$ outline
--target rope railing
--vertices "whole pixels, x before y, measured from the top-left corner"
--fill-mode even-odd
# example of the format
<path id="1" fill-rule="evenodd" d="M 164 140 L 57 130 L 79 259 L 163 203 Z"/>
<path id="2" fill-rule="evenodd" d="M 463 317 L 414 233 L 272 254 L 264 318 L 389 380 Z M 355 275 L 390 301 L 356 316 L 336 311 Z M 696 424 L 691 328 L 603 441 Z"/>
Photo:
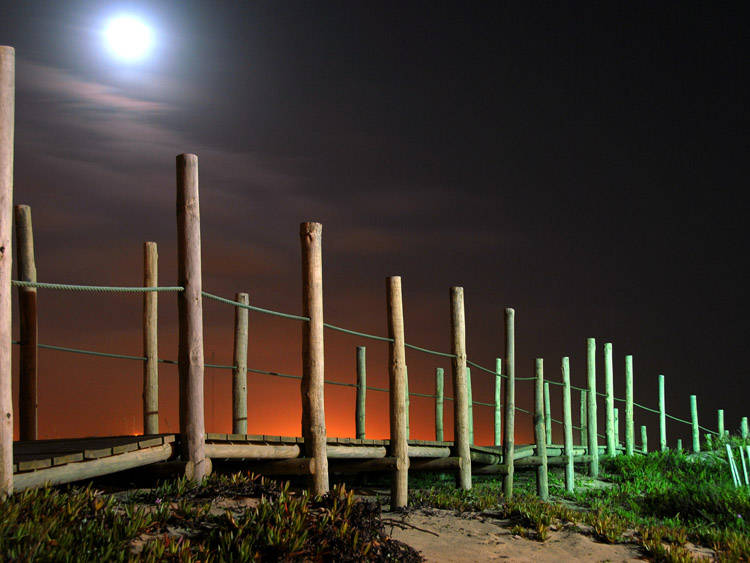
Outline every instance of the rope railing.
<path id="1" fill-rule="evenodd" d="M 74 291 L 105 292 L 108 293 L 138 293 L 161 292 L 180 292 L 185 290 L 182 286 L 166 287 L 130 287 L 83 285 L 35 282 L 11 280 L 11 285 L 17 287 L 27 287 L 43 289 Z"/>

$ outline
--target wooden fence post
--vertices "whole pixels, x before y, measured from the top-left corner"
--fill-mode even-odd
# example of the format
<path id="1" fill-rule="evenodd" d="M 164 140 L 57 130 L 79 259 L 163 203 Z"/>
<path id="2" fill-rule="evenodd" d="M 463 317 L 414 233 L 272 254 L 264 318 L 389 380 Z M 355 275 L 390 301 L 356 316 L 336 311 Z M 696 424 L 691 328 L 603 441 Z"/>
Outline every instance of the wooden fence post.
<path id="1" fill-rule="evenodd" d="M 596 347 L 594 337 L 587 340 L 587 359 L 588 403 L 587 407 L 588 429 L 588 450 L 591 460 L 589 466 L 589 475 L 594 478 L 598 478 L 599 470 L 598 435 L 597 434 L 597 406 L 596 383 L 595 353 Z"/>
<path id="2" fill-rule="evenodd" d="M 451 287 L 450 292 L 451 314 L 451 353 L 455 356 L 452 360 L 452 374 L 454 394 L 454 456 L 459 457 L 461 465 L 458 475 L 458 487 L 467 490 L 472 488 L 469 430 L 469 414 L 467 380 L 467 358 L 465 340 L 465 320 L 463 287 Z"/>
<path id="3" fill-rule="evenodd" d="M 365 439 L 366 437 L 366 382 L 366 347 L 358 345 L 356 355 L 357 384 L 356 395 L 355 424 L 355 434 L 357 439 Z"/>
<path id="4" fill-rule="evenodd" d="M 302 404 L 302 431 L 305 447 L 305 456 L 315 459 L 316 473 L 308 477 L 308 485 L 313 495 L 322 495 L 329 491 L 329 483 L 324 402 L 324 331 L 322 253 L 322 224 L 312 222 L 305 222 L 300 225 L 300 237 L 302 249 L 303 299 L 303 316 L 308 317 L 310 322 L 303 322 L 303 376 L 301 384 Z"/>
<path id="5" fill-rule="evenodd" d="M 248 417 L 247 398 L 248 394 L 247 377 L 247 361 L 249 334 L 249 310 L 235 305 L 233 359 L 232 386 L 232 434 L 248 434 Z M 238 292 L 235 296 L 235 301 L 244 305 L 249 305 L 249 294 Z"/>
<path id="6" fill-rule="evenodd" d="M 648 452 L 647 433 L 647 429 L 645 425 L 641 425 L 641 433 L 642 453 L 645 453 L 644 454 Z"/>
<path id="7" fill-rule="evenodd" d="M 676 447 L 678 452 L 681 452 L 683 449 L 682 439 L 678 437 L 677 441 L 677 445 Z"/>
<path id="8" fill-rule="evenodd" d="M 535 384 L 534 430 L 536 449 L 536 455 L 540 458 L 540 462 L 536 469 L 536 475 L 537 493 L 541 500 L 547 500 L 549 495 L 548 492 L 548 465 L 546 443 L 546 432 L 544 416 L 544 391 L 543 360 L 537 357 L 535 365 L 536 378 Z"/>
<path id="9" fill-rule="evenodd" d="M 401 277 L 393 276 L 386 279 L 387 300 L 388 308 L 388 337 L 393 340 L 389 344 L 389 373 L 390 391 L 389 395 L 390 427 L 390 456 L 397 458 L 397 469 L 392 473 L 391 494 L 391 509 L 406 507 L 408 498 L 408 469 L 409 465 L 407 432 L 406 423 L 406 371 L 404 322 Z"/>
<path id="10" fill-rule="evenodd" d="M 515 400 L 515 355 L 514 308 L 505 308 L 505 361 L 507 378 L 505 382 L 505 420 L 503 436 L 503 462 L 507 467 L 507 472 L 503 478 L 503 492 L 506 499 L 512 498 L 513 492 L 514 468 L 514 434 Z"/>
<path id="11" fill-rule="evenodd" d="M 619 420 L 619 408 L 615 407 L 613 410 L 614 418 L 615 450 L 615 455 L 617 455 L 620 447 L 620 443 Z"/>
<path id="12" fill-rule="evenodd" d="M 551 411 L 550 388 L 549 382 L 544 382 L 543 396 L 544 404 L 544 413 L 545 429 L 546 445 L 552 445 L 552 420 Z"/>
<path id="13" fill-rule="evenodd" d="M 502 384 L 501 369 L 502 361 L 500 358 L 496 358 L 495 382 L 494 395 L 494 403 L 495 407 L 494 414 L 494 446 L 501 446 L 502 428 L 502 413 L 501 392 Z"/>
<path id="14" fill-rule="evenodd" d="M 468 416 L 469 440 L 469 445 L 474 445 L 474 428 L 473 405 L 473 397 L 471 377 L 471 372 L 470 367 L 466 366 L 466 371 L 467 394 Z"/>
<path id="15" fill-rule="evenodd" d="M 179 339 L 178 362 L 179 371 L 181 444 L 183 460 L 194 463 L 194 480 L 200 482 L 208 471 L 205 461 L 204 382 L 204 363 L 200 218 L 198 172 L 198 157 L 192 154 L 181 154 L 176 157 L 177 181 L 177 210 L 178 284 L 184 288 L 178 295 Z"/>
<path id="16" fill-rule="evenodd" d="M 580 445 L 586 448 L 588 447 L 588 426 L 587 403 L 587 391 L 583 390 L 580 390 L 580 412 L 579 416 L 580 424 Z"/>
<path id="17" fill-rule="evenodd" d="M 566 463 L 565 472 L 565 486 L 567 492 L 573 493 L 575 488 L 574 477 L 573 449 L 572 414 L 569 358 L 563 356 L 561 366 L 563 389 L 563 422 L 564 444 L 564 455 Z"/>
<path id="18" fill-rule="evenodd" d="M 613 371 L 612 343 L 604 343 L 604 354 L 605 387 L 606 401 L 605 420 L 606 442 L 606 446 L 607 454 L 610 458 L 616 455 L 614 420 L 614 394 Z"/>
<path id="19" fill-rule="evenodd" d="M 144 292 L 143 297 L 143 354 L 146 359 L 143 365 L 143 431 L 145 435 L 159 434 L 159 398 L 158 394 L 159 380 L 158 353 L 158 292 Z M 158 287 L 158 250 L 156 242 L 144 242 L 143 250 L 144 266 L 143 275 L 144 287 Z"/>
<path id="20" fill-rule="evenodd" d="M 444 441 L 444 436 L 444 369 L 442 368 L 436 368 L 436 394 L 435 417 L 436 441 Z"/>
<path id="21" fill-rule="evenodd" d="M 664 452 L 667 448 L 666 429 L 666 419 L 665 380 L 664 375 L 659 375 L 658 384 L 659 382 L 659 419 L 660 451 Z"/>
<path id="22" fill-rule="evenodd" d="M 20 341 L 19 366 L 19 436 L 22 441 L 34 440 L 38 439 L 38 406 L 37 402 L 38 392 L 37 382 L 38 336 L 37 311 L 37 289 L 32 287 L 18 287 L 20 323 L 19 329 Z M 35 265 L 32 220 L 30 207 L 25 205 L 16 205 L 15 211 L 17 250 L 17 263 L 18 279 L 22 281 L 37 282 L 37 274 Z"/>
<path id="23" fill-rule="evenodd" d="M 633 383 L 633 359 L 632 355 L 626 355 L 625 360 L 626 388 L 625 392 L 626 398 L 626 424 L 625 443 L 626 455 L 630 456 L 634 456 L 634 406 Z"/>
<path id="24" fill-rule="evenodd" d="M 740 433 L 741 431 L 741 436 L 743 439 L 747 439 L 749 434 L 748 427 L 748 417 L 742 417 L 741 422 Z"/>
<path id="25" fill-rule="evenodd" d="M 15 51 L 12 47 L 0 46 L 0 420 L 0 494 L 11 494 L 13 490 L 13 426 L 12 373 L 11 349 L 12 325 L 11 285 L 12 266 L 13 166 L 15 91 Z"/>
<path id="26" fill-rule="evenodd" d="M 725 424 L 724 426 L 724 411 L 723 409 L 719 409 L 717 414 L 718 418 L 717 424 L 718 428 L 718 434 L 720 438 L 724 437 Z"/>
<path id="27" fill-rule="evenodd" d="M 700 441 L 697 404 L 697 399 L 696 395 L 690 395 L 690 408 L 691 412 L 692 432 L 692 444 L 693 452 L 700 452 Z"/>

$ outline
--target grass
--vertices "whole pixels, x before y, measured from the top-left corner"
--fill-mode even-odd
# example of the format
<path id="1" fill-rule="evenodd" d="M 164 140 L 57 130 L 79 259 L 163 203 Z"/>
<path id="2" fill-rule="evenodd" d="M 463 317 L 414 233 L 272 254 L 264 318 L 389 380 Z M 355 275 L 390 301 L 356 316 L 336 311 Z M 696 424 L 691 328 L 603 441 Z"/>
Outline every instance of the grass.
<path id="1" fill-rule="evenodd" d="M 329 494 L 313 499 L 305 491 L 293 492 L 288 486 L 250 475 L 236 474 L 230 476 L 214 475 L 199 486 L 184 479 L 169 480 L 154 488 L 107 495 L 92 488 L 46 487 L 11 496 L 0 507 L 0 560 L 42 561 L 420 561 L 419 555 L 411 548 L 392 539 L 385 533 L 379 503 L 358 499 L 342 485 L 336 485 Z M 635 543 L 657 561 L 695 561 L 687 542 L 713 549 L 718 561 L 750 561 L 750 489 L 733 487 L 723 442 L 713 452 L 694 455 L 674 451 L 631 457 L 620 456 L 602 462 L 601 479 L 594 481 L 579 475 L 576 494 L 566 494 L 560 472 L 549 473 L 551 502 L 541 502 L 535 495 L 534 471 L 517 472 L 513 499 L 503 499 L 501 478 L 477 478 L 471 491 L 458 490 L 439 476 L 423 476 L 413 480 L 408 509 L 427 507 L 479 513 L 507 520 L 510 532 L 544 542 L 553 530 L 569 527 L 588 533 L 605 543 Z"/>

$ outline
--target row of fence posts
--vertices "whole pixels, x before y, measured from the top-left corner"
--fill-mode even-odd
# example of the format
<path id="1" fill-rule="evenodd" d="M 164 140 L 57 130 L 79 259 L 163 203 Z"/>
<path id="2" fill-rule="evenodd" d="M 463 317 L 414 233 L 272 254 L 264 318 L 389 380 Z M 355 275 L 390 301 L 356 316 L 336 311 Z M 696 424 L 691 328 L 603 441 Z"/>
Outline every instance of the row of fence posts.
<path id="1" fill-rule="evenodd" d="M 198 158 L 185 153 L 177 157 L 178 284 L 185 289 L 178 294 L 179 338 L 179 404 L 182 457 L 194 463 L 194 479 L 205 476 L 205 437 L 203 383 L 204 368 L 200 222 L 198 183 Z M 328 489 L 323 380 L 324 371 L 321 224 L 302 223 L 300 233 L 303 261 L 303 315 L 310 320 L 303 323 L 302 428 L 306 455 L 314 459 L 316 470 L 311 477 L 311 490 L 319 495 Z M 0 232 L 0 273 L 2 320 L 0 324 L 0 407 L 2 411 L 2 446 L 0 450 L 0 488 L 12 491 L 12 396 L 10 368 L 11 316 L 10 306 L 14 87 L 14 49 L 0 46 L 0 208 L 3 213 Z M 406 367 L 401 278 L 391 276 L 385 281 L 388 306 L 391 457 L 396 459 L 392 490 L 395 507 L 406 504 L 408 467 L 408 381 Z M 454 446 L 452 454 L 458 461 L 457 485 L 463 489 L 471 488 L 471 452 L 473 425 L 470 373 L 467 364 L 463 288 L 450 288 L 452 376 L 454 393 Z M 20 347 L 19 424 L 22 441 L 37 438 L 37 288 L 20 287 Z M 514 467 L 515 385 L 514 310 L 505 309 L 505 401 L 501 410 L 500 359 L 496 367 L 495 406 L 495 445 L 502 445 L 504 494 L 512 495 Z M 157 292 L 145 292 L 143 299 L 143 424 L 145 435 L 158 433 L 158 387 Z M 247 372 L 248 310 L 235 306 L 235 334 L 232 383 L 232 433 L 247 434 Z M 536 360 L 534 431 L 537 448 L 540 495 L 547 490 L 545 446 L 551 442 L 551 427 L 549 382 L 544 382 L 542 359 Z M 598 444 L 595 340 L 587 341 L 587 391 L 581 391 L 581 445 Z M 36 282 L 30 208 L 16 205 L 15 212 L 18 247 L 19 280 Z M 604 345 L 606 454 L 616 455 L 620 440 L 616 436 L 611 343 Z M 572 434 L 569 362 L 565 357 L 562 364 L 566 486 L 572 487 Z M 357 348 L 356 438 L 365 438 L 366 367 L 364 347 Z M 632 356 L 626 356 L 626 410 L 625 453 L 632 456 L 634 449 Z M 144 247 L 144 287 L 158 287 L 156 242 L 145 242 Z M 443 371 L 436 370 L 435 439 L 443 441 Z M 664 376 L 659 376 L 660 450 L 667 449 Z M 693 451 L 700 450 L 697 402 L 691 395 Z M 599 447 L 589 449 L 589 473 L 595 477 L 599 470 Z M 239 293 L 234 297 L 240 304 L 249 304 L 248 293 Z M 647 450 L 646 427 L 641 426 L 642 452 Z M 723 411 L 719 411 L 719 434 L 723 436 Z M 747 418 L 742 419 L 742 436 L 747 437 Z"/>

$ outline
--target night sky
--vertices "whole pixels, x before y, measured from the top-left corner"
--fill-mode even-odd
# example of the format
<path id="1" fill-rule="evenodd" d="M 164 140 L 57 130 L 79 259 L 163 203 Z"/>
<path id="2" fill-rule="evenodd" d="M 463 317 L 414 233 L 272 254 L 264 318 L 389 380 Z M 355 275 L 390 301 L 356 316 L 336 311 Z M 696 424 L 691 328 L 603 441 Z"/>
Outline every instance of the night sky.
<path id="1" fill-rule="evenodd" d="M 386 335 L 385 277 L 402 275 L 407 343 L 449 352 L 449 286 L 465 287 L 468 359 L 491 368 L 504 353 L 503 308 L 516 308 L 517 377 L 532 377 L 535 357 L 545 358 L 545 376 L 560 381 L 560 357 L 570 356 L 573 385 L 585 386 L 586 337 L 597 338 L 599 390 L 603 391 L 603 343 L 613 342 L 616 393 L 624 398 L 624 355 L 634 355 L 636 402 L 656 408 L 658 374 L 666 375 L 668 413 L 689 420 L 689 395 L 697 394 L 701 425 L 716 428 L 716 409 L 725 408 L 727 429 L 737 430 L 750 392 L 747 350 L 750 276 L 745 264 L 750 236 L 747 193 L 750 156 L 750 5 L 746 2 L 135 2 L 0 0 L 0 43 L 17 48 L 15 202 L 32 206 L 39 281 L 141 286 L 143 241 L 159 243 L 161 286 L 176 283 L 175 154 L 196 153 L 200 160 L 204 290 L 229 298 L 243 290 L 257 306 L 301 314 L 300 222 L 322 222 L 326 322 L 379 335 Z M 134 433 L 140 430 L 141 363 L 40 351 L 39 437 Z M 39 292 L 40 343 L 141 356 L 141 296 Z M 250 375 L 249 433 L 296 435 L 301 431 L 298 381 Z M 301 330 L 298 323 L 251 313 L 249 365 L 257 369 L 301 375 Z M 328 331 L 326 335 L 326 379 L 354 383 L 355 346 L 368 345 L 368 383 L 387 387 L 387 346 Z M 115 60 L 105 47 L 101 31 L 109 18 L 121 12 L 136 14 L 153 27 L 154 47 L 146 59 L 129 63 Z M 206 362 L 231 365 L 233 310 L 209 301 L 205 305 Z M 231 432 L 230 370 L 206 370 L 207 431 Z M 354 436 L 354 391 L 348 387 L 326 387 L 328 435 Z M 411 392 L 433 393 L 435 366 L 451 367 L 444 359 L 407 351 Z M 161 372 L 161 430 L 177 431 L 177 369 L 164 365 Z M 176 359 L 176 297 L 160 296 L 160 358 Z M 368 393 L 368 438 L 387 437 L 387 394 Z M 412 398 L 411 437 L 434 437 L 432 400 Z M 494 377 L 473 370 L 474 399 L 491 403 Z M 475 407 L 477 443 L 491 442 L 491 408 Z M 651 444 L 659 443 L 656 419 L 637 411 L 636 425 L 648 424 Z M 518 383 L 519 406 L 531 410 L 531 382 Z M 689 435 L 689 426 L 668 423 L 669 444 Z M 529 417 L 516 423 L 519 441 L 531 439 Z M 561 419 L 557 387 L 552 407 Z"/>

